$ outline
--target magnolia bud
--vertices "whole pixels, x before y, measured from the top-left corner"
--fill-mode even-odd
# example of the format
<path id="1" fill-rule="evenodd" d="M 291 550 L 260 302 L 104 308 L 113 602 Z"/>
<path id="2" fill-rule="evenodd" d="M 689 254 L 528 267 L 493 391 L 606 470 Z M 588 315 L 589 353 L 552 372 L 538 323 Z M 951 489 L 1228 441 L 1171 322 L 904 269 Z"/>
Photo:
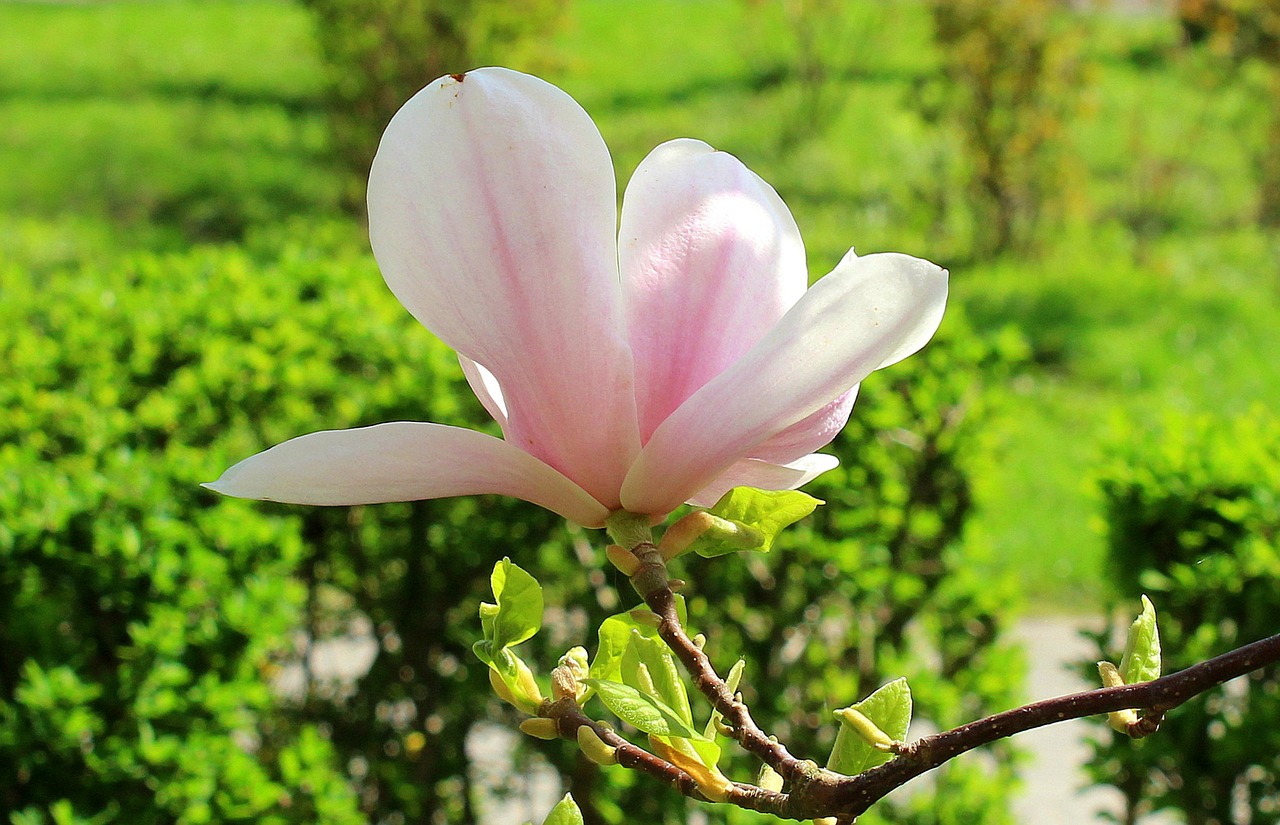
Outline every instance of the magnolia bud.
<path id="1" fill-rule="evenodd" d="M 734 788 L 733 783 L 719 771 L 718 767 L 706 765 L 690 746 L 687 740 L 675 739 L 669 742 L 651 733 L 648 738 L 652 749 L 655 754 L 687 773 L 695 782 L 700 792 L 709 800 L 715 802 L 725 802 Z"/>
<path id="2" fill-rule="evenodd" d="M 594 763 L 603 766 L 617 765 L 617 748 L 606 744 L 589 725 L 583 725 L 577 728 L 577 740 L 582 753 Z"/>
<path id="3" fill-rule="evenodd" d="M 570 698 L 580 704 L 588 689 L 583 682 L 589 675 L 589 664 L 586 649 L 579 646 L 573 648 L 560 658 L 558 665 L 551 673 L 553 694 L 554 699 Z"/>
<path id="4" fill-rule="evenodd" d="M 641 562 L 631 551 L 618 545 L 609 545 L 606 549 L 606 555 L 610 562 L 621 572 L 628 577 L 634 576 L 641 569 Z"/>
<path id="5" fill-rule="evenodd" d="M 527 719 L 521 722 L 519 727 L 522 732 L 533 737 L 545 740 L 553 740 L 559 737 L 556 721 L 546 718 L 536 717 Z"/>

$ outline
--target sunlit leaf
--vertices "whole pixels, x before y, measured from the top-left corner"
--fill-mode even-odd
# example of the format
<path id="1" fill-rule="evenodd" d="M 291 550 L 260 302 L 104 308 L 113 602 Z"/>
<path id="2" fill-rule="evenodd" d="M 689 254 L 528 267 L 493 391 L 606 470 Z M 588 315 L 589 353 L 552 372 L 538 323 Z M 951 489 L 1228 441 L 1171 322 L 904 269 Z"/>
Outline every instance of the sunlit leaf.
<path id="1" fill-rule="evenodd" d="M 849 709 L 860 715 L 889 740 L 905 741 L 912 713 L 912 701 L 909 687 L 905 678 L 899 678 L 883 686 L 862 701 L 835 713 L 842 723 L 828 764 L 829 769 L 842 774 L 854 776 L 891 760 L 895 755 L 875 747 L 866 732 L 862 730 L 856 715 L 844 713 Z"/>
<path id="2" fill-rule="evenodd" d="M 1141 598 L 1143 610 L 1130 627 L 1126 647 L 1119 669 L 1125 684 L 1133 684 L 1151 681 L 1161 676 L 1161 648 L 1154 606 L 1145 594 Z"/>
<path id="3" fill-rule="evenodd" d="M 739 486 L 727 492 L 709 512 L 717 521 L 713 527 L 694 540 L 689 549 L 704 557 L 712 557 L 742 550 L 769 552 L 782 530 L 812 513 L 822 501 L 799 491 L 768 491 Z"/>
<path id="4" fill-rule="evenodd" d="M 627 612 L 607 617 L 601 624 L 598 632 L 599 644 L 595 658 L 591 664 L 590 673 L 591 678 L 613 681 L 623 681 L 621 677 L 621 667 L 622 657 L 630 642 L 631 633 L 635 631 L 645 638 L 659 639 L 657 628 L 637 621 Z M 687 626 L 687 617 L 684 598 L 677 594 L 675 598 L 677 614 L 683 625 Z"/>
<path id="5" fill-rule="evenodd" d="M 584 821 L 582 813 L 570 795 L 566 794 L 549 813 L 542 825 L 583 825 Z"/>
<path id="6" fill-rule="evenodd" d="M 491 622 L 492 634 L 491 641 L 496 649 L 510 647 L 527 640 L 537 633 L 541 626 L 544 603 L 542 589 L 535 578 L 505 557 L 494 568 L 491 579 L 497 610 L 492 612 L 492 606 L 481 605 L 482 626 L 487 607 L 492 614 Z"/>
<path id="7" fill-rule="evenodd" d="M 630 686 L 616 682 L 589 678 L 586 683 L 593 688 L 601 700 L 617 717 L 643 732 L 662 736 L 704 740 L 703 736 L 694 730 L 682 719 L 680 714 L 661 701 Z"/>
<path id="8" fill-rule="evenodd" d="M 655 691 L 655 696 L 680 715 L 685 724 L 692 726 L 692 714 L 688 696 L 680 670 L 669 647 L 658 637 L 645 635 L 636 630 L 632 630 L 627 648 L 623 653 L 621 666 L 622 682 L 643 691 L 647 688 L 640 681 L 639 670 L 643 666 Z"/>

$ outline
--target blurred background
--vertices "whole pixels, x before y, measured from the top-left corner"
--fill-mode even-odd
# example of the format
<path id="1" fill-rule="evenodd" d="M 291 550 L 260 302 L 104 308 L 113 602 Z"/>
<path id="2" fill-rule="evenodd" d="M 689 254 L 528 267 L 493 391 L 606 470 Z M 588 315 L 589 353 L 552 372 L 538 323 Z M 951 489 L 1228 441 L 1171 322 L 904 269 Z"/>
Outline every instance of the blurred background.
<path id="1" fill-rule="evenodd" d="M 491 564 L 508 554 L 548 587 L 549 615 L 532 660 L 549 665 L 635 599 L 601 559 L 602 540 L 526 504 L 492 497 L 349 509 L 300 508 L 225 500 L 198 488 L 236 460 L 299 433 L 404 418 L 495 429 L 464 384 L 455 359 L 392 299 L 369 255 L 361 207 L 365 174 L 382 127 L 399 104 L 436 75 L 494 63 L 534 72 L 562 86 L 592 114 L 612 149 L 620 183 L 657 142 L 692 135 L 734 154 L 776 187 L 799 221 L 816 278 L 848 249 L 915 253 L 951 268 L 952 300 L 939 338 L 920 355 L 866 381 L 851 424 L 832 447 L 843 465 L 807 489 L 829 502 L 770 556 L 687 562 L 691 621 L 726 667 L 741 652 L 754 714 L 800 753 L 822 761 L 835 734 L 827 713 L 904 674 L 915 692 L 920 734 L 1029 700 L 1025 677 L 1115 655 L 1104 619 L 1149 593 L 1159 609 L 1170 669 L 1274 632 L 1280 621 L 1280 347 L 1280 1 L 1064 2 L 1049 0 L 230 0 L 0 4 L 0 818 L 14 825 L 209 823 L 515 823 L 539 817 L 563 789 L 572 789 L 590 823 L 758 823 L 762 817 L 688 802 L 622 770 L 600 771 L 566 744 L 517 739 L 470 650 Z M 1087 775 L 1052 765 L 1063 799 L 1088 782 L 1106 787 L 1118 822 L 1265 823 L 1280 819 L 1280 679 L 1258 675 L 1177 712 L 1160 735 L 1134 745 L 1091 727 Z M 1053 823 L 1056 803 L 1010 808 L 1028 759 L 1013 741 L 956 762 L 865 815 L 866 823 Z"/>

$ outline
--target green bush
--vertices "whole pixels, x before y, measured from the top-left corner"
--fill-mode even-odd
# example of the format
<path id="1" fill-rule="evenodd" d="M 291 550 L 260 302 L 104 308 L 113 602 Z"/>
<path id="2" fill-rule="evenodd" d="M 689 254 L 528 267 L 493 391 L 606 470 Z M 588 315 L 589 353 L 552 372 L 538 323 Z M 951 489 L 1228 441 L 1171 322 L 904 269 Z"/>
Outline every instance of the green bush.
<path id="1" fill-rule="evenodd" d="M 307 508 L 224 500 L 197 487 L 243 456 L 302 432 L 405 418 L 495 428 L 467 390 L 453 355 L 420 327 L 388 294 L 361 240 L 347 227 L 300 226 L 249 238 L 245 247 L 135 258 L 110 268 L 51 272 L 38 285 L 14 269 L 3 272 L 0 340 L 0 589 L 15 596 L 0 608 L 0 805 L 14 822 L 343 822 L 470 823 L 501 789 L 483 782 L 464 747 L 479 725 L 507 717 L 470 652 L 493 561 L 511 554 L 546 584 L 549 611 L 537 658 L 543 673 L 571 644 L 593 644 L 598 620 L 638 600 L 603 561 L 603 536 L 566 528 L 558 517 L 518 501 L 489 497 L 352 508 Z M 922 716 L 945 726 L 1011 703 L 1018 667 L 1000 638 L 1005 594 L 960 563 L 958 541 L 971 507 L 967 476 L 983 407 L 981 381 L 1001 375 L 1013 344 L 984 345 L 955 316 L 926 352 L 867 382 L 852 425 L 833 447 L 846 463 L 813 490 L 831 504 L 769 557 L 733 557 L 689 565 L 691 620 L 723 666 L 746 655 L 748 692 L 763 722 L 812 758 L 824 759 L 835 728 L 822 709 L 852 701 L 897 674 L 911 677 Z M 684 822 L 693 803 L 626 772 L 578 764 L 572 746 L 518 739 L 519 759 L 546 757 L 580 796 L 590 822 Z M 1009 771 L 1008 750 L 999 750 L 994 776 L 965 763 L 940 776 L 937 790 L 870 814 L 871 821 L 934 822 L 942 807 L 1001 822 Z M 369 671 L 346 683 L 308 666 L 296 691 L 279 687 L 281 670 L 295 672 L 314 643 L 359 637 L 375 651 Z M 717 823 L 752 816 L 698 805 Z"/>
<path id="2" fill-rule="evenodd" d="M 1135 608 L 1140 592 L 1149 595 L 1158 610 L 1166 673 L 1177 670 L 1276 632 L 1280 617 L 1280 425 L 1268 411 L 1260 410 L 1228 423 L 1200 420 L 1171 424 L 1145 434 L 1132 434 L 1116 449 L 1100 480 L 1107 525 L 1110 577 L 1128 609 Z M 1274 698 L 1280 690 L 1280 675 L 1261 670 L 1175 709 L 1155 736 L 1137 742 L 1104 734 L 1091 765 L 1095 780 L 1119 787 L 1126 799 L 1126 821 L 1148 810 L 1178 811 L 1189 825 L 1273 821 L 1280 801 L 1280 711 Z"/>
<path id="3" fill-rule="evenodd" d="M 1067 181 L 1064 168 L 1063 135 L 1066 120 L 1076 110 L 1081 76 L 1079 53 L 1081 37 L 1068 13 L 1049 0 L 929 0 L 941 68 L 936 78 L 917 91 L 915 103 L 927 120 L 939 122 L 956 135 L 972 232 L 971 255 L 986 257 L 1009 251 L 1027 251 L 1038 239 L 1038 233 L 1061 218 Z"/>
<path id="4" fill-rule="evenodd" d="M 271 677 L 288 652 L 285 643 L 301 618 L 306 592 L 292 575 L 307 550 L 292 520 L 216 499 L 196 486 L 252 438 L 252 422 L 238 410 L 242 398 L 277 393 L 283 368 L 266 357 L 280 329 L 268 293 L 299 286 L 267 287 L 245 256 L 204 252 L 178 259 L 141 258 L 110 271 L 70 271 L 35 282 L 12 267 L 0 274 L 0 364 L 0 592 L 0 809 L 12 823 L 360 822 L 357 805 L 322 727 L 291 722 Z"/>
<path id="5" fill-rule="evenodd" d="M 418 90 L 443 74 L 464 72 L 493 59 L 511 67 L 522 61 L 511 50 L 555 26 L 562 14 L 567 0 L 303 0 L 315 15 L 318 42 L 327 65 L 325 106 L 338 159 L 348 171 L 347 204 L 358 211 L 363 209 L 365 181 L 380 137 L 392 115 Z"/>

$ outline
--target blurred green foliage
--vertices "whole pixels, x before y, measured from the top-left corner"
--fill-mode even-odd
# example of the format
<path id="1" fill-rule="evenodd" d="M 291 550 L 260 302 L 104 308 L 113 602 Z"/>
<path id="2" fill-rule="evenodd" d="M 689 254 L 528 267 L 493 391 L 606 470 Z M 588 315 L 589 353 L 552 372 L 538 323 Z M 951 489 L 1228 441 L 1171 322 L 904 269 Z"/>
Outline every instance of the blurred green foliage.
<path id="1" fill-rule="evenodd" d="M 343 198 L 350 210 L 363 213 L 365 187 L 372 158 L 386 124 L 403 103 L 428 82 L 449 73 L 459 73 L 492 62 L 507 64 L 520 61 L 520 49 L 528 53 L 535 38 L 546 34 L 562 17 L 566 0 L 302 0 L 314 13 L 317 38 L 326 62 L 324 103 L 334 152 L 347 173 Z"/>
<path id="2" fill-rule="evenodd" d="M 0 4 L 0 606 L 0 810 L 22 824 L 94 821 L 473 821 L 492 782 L 464 750 L 476 720 L 504 718 L 468 652 L 492 562 L 507 552 L 553 585 L 540 662 L 548 665 L 620 605 L 594 539 L 529 506 L 491 498 L 324 511 L 220 501 L 194 487 L 237 459 L 300 432 L 408 417 L 490 427 L 445 352 L 385 293 L 356 226 L 330 222 L 353 192 L 328 123 L 337 52 L 325 56 L 316 8 L 272 0 Z M 576 0 L 554 28 L 519 24 L 521 47 L 475 57 L 550 75 L 597 117 L 623 181 L 648 149 L 671 136 L 696 135 L 741 157 L 784 195 L 804 232 L 815 276 L 848 249 L 913 251 L 954 267 L 953 307 L 940 341 L 893 371 L 872 377 L 841 441 L 842 468 L 809 489 L 832 502 L 771 556 L 689 563 L 695 628 L 708 632 L 723 668 L 740 644 L 753 656 L 746 680 L 762 719 L 820 760 L 836 727 L 825 711 L 854 701 L 894 674 L 910 675 L 922 717 L 943 725 L 1009 704 L 1014 656 L 1001 641 L 1009 572 L 1040 605 L 1094 606 L 1103 553 L 1080 480 L 1100 456 L 1096 441 L 1114 414 L 1147 421 L 1170 409 L 1230 412 L 1276 399 L 1277 237 L 1265 220 L 1276 100 L 1267 64 L 1185 42 L 1178 17 L 1050 10 L 1030 39 L 968 50 L 939 46 L 935 3 Z M 962 61 L 986 53 L 989 72 L 1045 34 L 1086 26 L 1080 88 L 1039 66 L 1048 108 L 1079 98 L 1079 111 L 1052 126 L 1048 160 L 1072 169 L 1062 220 L 1030 230 L 1037 253 L 983 259 L 992 237 L 970 189 L 976 162 L 961 146 L 968 91 Z M 902 821 L 998 821 L 1010 755 L 997 749 L 994 763 L 961 761 L 928 790 L 867 815 Z M 575 762 L 571 748 L 519 741 L 515 755 L 543 754 L 608 822 L 632 812 L 682 822 L 689 804 L 627 774 Z M 322 657 L 358 648 L 374 659 L 356 683 L 325 678 Z M 1015 323 L 1031 346 L 1031 363 L 1009 373 L 1022 345 L 994 331 Z M 206 240 L 243 240 L 241 247 L 152 255 Z M 1014 100 L 990 117 L 1040 116 L 1037 102 Z M 454 65 L 424 72 L 401 96 Z"/>
<path id="3" fill-rule="evenodd" d="M 291 278 L 265 279 L 246 255 L 198 252 L 184 258 L 138 257 L 107 271 L 71 271 L 36 284 L 13 266 L 0 271 L 0 362 L 6 366 L 0 389 L 0 629 L 0 808 L 22 825 L 49 822 L 360 822 L 358 810 L 321 725 L 296 723 L 283 712 L 273 676 L 302 617 L 307 592 L 294 574 L 308 551 L 294 522 L 232 502 L 217 502 L 197 486 L 219 464 L 257 442 L 272 419 L 313 413 L 305 392 L 287 394 L 289 363 L 272 358 L 286 341 L 298 341 L 300 326 L 277 322 L 272 294 L 307 289 Z M 324 347 L 324 338 L 306 334 L 304 348 Z M 246 413 L 279 405 L 264 420 Z"/>
<path id="4" fill-rule="evenodd" d="M 1050 229 L 1060 225 L 1067 195 L 1068 176 L 1064 165 L 1066 125 L 1078 108 L 1081 81 L 1080 48 L 1082 37 L 1079 23 L 1070 16 L 1054 14 L 1054 0 L 931 0 L 929 7 L 943 64 L 937 82 L 942 88 L 921 87 L 917 98 L 928 120 L 944 122 L 957 137 L 960 150 L 952 157 L 962 165 L 971 231 L 970 254 L 981 259 L 1013 250 L 1026 251 Z"/>
<path id="5" fill-rule="evenodd" d="M 254 234 L 241 249 L 200 249 L 184 255 L 133 257 L 107 270 L 69 270 L 35 284 L 13 268 L 4 272 L 0 356 L 11 370 L 1 385 L 0 577 L 13 598 L 0 614 L 0 763 L 6 766 L 0 797 L 19 822 L 106 821 L 472 822 L 492 790 L 479 791 L 465 744 L 479 724 L 504 715 L 469 651 L 493 559 L 508 552 L 540 575 L 552 606 L 535 660 L 548 665 L 618 606 L 600 555 L 602 537 L 569 531 L 558 518 L 531 505 L 490 497 L 359 508 L 299 508 L 222 500 L 196 486 L 236 459 L 303 431 L 413 418 L 487 427 L 450 352 L 422 330 L 386 291 L 356 232 L 333 224 Z M 753 702 L 805 751 L 821 759 L 836 726 L 824 713 L 908 667 L 925 713 L 943 724 L 1010 701 L 1018 670 L 999 641 L 1001 589 L 959 569 L 957 539 L 970 507 L 964 461 L 980 416 L 980 373 L 1004 363 L 1003 349 L 979 342 L 955 316 L 938 346 L 864 392 L 858 423 L 836 445 L 847 465 L 821 492 L 833 500 L 823 526 L 806 530 L 762 560 L 730 556 L 691 570 L 694 623 L 708 632 L 722 658 L 745 653 Z M 615 772 L 598 777 L 575 762 L 572 748 L 542 745 L 597 823 L 642 810 L 656 822 L 683 822 L 690 803 Z M 943 784 L 950 805 L 999 809 L 1006 775 L 980 783 L 964 768 L 965 782 Z M 372 665 L 342 681 L 315 664 L 326 641 L 340 651 L 371 650 Z M 925 651 L 942 658 L 941 673 L 920 663 Z M 787 690 L 767 690 L 786 671 Z"/>
<path id="6" fill-rule="evenodd" d="M 1275 633 L 1280 616 L 1280 425 L 1270 410 L 1258 409 L 1229 423 L 1202 418 L 1169 422 L 1159 429 L 1125 433 L 1117 442 L 1099 482 L 1106 515 L 1110 577 L 1126 608 L 1136 604 L 1139 593 L 1148 595 L 1158 608 L 1165 672 L 1171 672 Z M 1124 822 L 1153 810 L 1172 810 L 1189 825 L 1272 821 L 1280 803 L 1280 675 L 1261 670 L 1197 698 L 1171 712 L 1157 735 L 1137 742 L 1103 733 L 1091 765 L 1094 780 L 1117 787 L 1125 797 Z M 1105 649 L 1108 633 L 1099 637 L 1101 656 L 1115 654 Z"/>
<path id="7" fill-rule="evenodd" d="M 1276 105 L 1280 98 L 1280 3 L 1275 0 L 1179 0 L 1178 13 L 1184 34 L 1190 43 L 1202 45 L 1214 57 L 1215 68 L 1225 81 L 1253 85 L 1268 111 L 1266 144 L 1255 156 L 1255 174 L 1259 190 L 1258 219 L 1261 224 L 1273 228 L 1280 227 L 1280 106 Z"/>

